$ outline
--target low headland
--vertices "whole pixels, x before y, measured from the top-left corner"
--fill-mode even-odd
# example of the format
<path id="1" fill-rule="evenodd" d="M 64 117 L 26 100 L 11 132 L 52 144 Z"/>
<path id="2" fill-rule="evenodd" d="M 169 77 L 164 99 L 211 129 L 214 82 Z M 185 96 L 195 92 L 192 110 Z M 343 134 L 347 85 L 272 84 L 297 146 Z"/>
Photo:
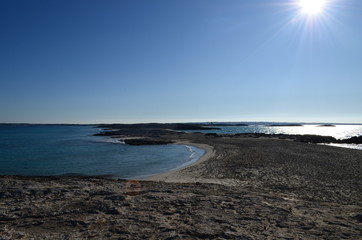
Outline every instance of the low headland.
<path id="1" fill-rule="evenodd" d="M 189 126 L 182 124 L 152 124 L 132 125 L 118 124 L 99 126 L 106 130 L 96 135 L 123 139 L 126 143 L 135 145 L 154 144 L 186 144 L 205 149 L 206 153 L 200 160 L 190 166 L 136 181 L 116 180 L 103 177 L 44 177 L 0 176 L 0 239 L 84 239 L 88 238 L 101 239 L 359 239 L 362 231 L 362 151 L 314 144 L 341 141 L 333 138 L 312 135 L 222 134 L 183 133 Z M 345 140 L 360 144 L 361 136 Z M 200 125 L 189 125 L 195 130 L 205 128 Z"/>

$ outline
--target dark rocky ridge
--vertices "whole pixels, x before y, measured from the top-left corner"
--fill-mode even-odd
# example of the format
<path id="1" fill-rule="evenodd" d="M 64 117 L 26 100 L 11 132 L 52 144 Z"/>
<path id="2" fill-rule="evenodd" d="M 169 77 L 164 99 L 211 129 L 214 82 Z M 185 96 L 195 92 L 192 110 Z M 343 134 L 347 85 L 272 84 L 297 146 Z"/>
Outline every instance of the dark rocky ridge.
<path id="1" fill-rule="evenodd" d="M 235 136 L 256 137 L 257 138 L 261 137 L 270 138 L 288 139 L 293 140 L 298 142 L 313 143 L 324 143 L 353 144 L 362 144 L 362 136 L 347 138 L 349 139 L 337 139 L 331 136 L 309 135 L 303 135 L 281 134 L 274 134 L 254 133 L 241 133 L 237 134 L 233 134 Z"/>
<path id="2" fill-rule="evenodd" d="M 164 140 L 154 139 L 144 138 L 140 138 L 138 139 L 125 139 L 123 140 L 125 144 L 132 145 L 164 145 L 174 143 L 173 141 Z"/>
<path id="3" fill-rule="evenodd" d="M 194 124 L 187 124 L 177 123 L 173 124 L 173 123 L 169 124 L 149 123 L 143 124 L 106 124 L 98 125 L 97 127 L 101 128 L 105 131 L 95 134 L 95 136 L 112 136 L 116 137 L 119 136 L 136 137 L 140 137 L 157 138 L 164 135 L 178 135 L 177 131 L 192 130 L 215 130 L 220 128 L 210 127 L 206 127 L 202 125 Z"/>
<path id="4" fill-rule="evenodd" d="M 142 141 L 145 145 L 152 144 L 162 144 L 163 140 L 167 144 L 173 141 L 162 139 L 166 136 L 170 137 L 171 136 L 175 137 L 181 134 L 176 131 L 189 130 L 201 130 L 220 129 L 218 128 L 210 128 L 203 125 L 191 124 L 154 124 L 123 124 L 101 125 L 98 127 L 102 127 L 105 131 L 95 134 L 95 136 L 126 137 L 137 137 L 146 138 L 144 141 L 134 139 L 130 141 L 127 140 L 126 144 L 131 144 L 142 145 Z M 290 139 L 298 142 L 311 143 L 321 143 L 354 144 L 362 144 L 362 136 L 347 138 L 349 139 L 337 139 L 331 136 L 309 135 L 276 134 L 252 133 L 224 134 L 206 133 L 206 136 L 235 136 L 253 137 L 255 138 L 262 137 L 269 138 Z M 278 127 L 282 125 L 274 125 Z"/>
<path id="5" fill-rule="evenodd" d="M 340 143 L 353 144 L 362 144 L 362 136 L 357 136 L 359 137 L 353 137 L 346 139 L 342 140 L 338 140 L 340 141 L 336 143 Z"/>

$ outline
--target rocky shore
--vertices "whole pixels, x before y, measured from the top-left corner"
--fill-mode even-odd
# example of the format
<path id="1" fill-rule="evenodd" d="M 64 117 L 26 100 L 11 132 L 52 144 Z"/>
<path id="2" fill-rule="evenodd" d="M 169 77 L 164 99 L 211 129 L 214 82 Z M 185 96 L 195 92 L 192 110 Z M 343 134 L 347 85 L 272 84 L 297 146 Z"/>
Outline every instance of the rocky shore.
<path id="1" fill-rule="evenodd" d="M 248 126 L 245 124 L 221 124 L 217 125 L 187 124 L 160 124 L 155 123 L 151 124 L 120 124 L 100 125 L 97 127 L 105 129 L 101 132 L 94 135 L 97 136 L 107 136 L 117 138 L 124 138 L 132 137 L 131 145 L 152 145 L 152 141 L 158 142 L 161 137 L 172 135 L 176 136 L 180 135 L 180 131 L 191 130 L 218 130 L 220 126 Z M 244 136 L 258 138 L 260 137 L 269 138 L 290 139 L 298 142 L 315 143 L 321 143 L 354 144 L 362 144 L 362 136 L 357 136 L 345 139 L 337 139 L 331 136 L 309 135 L 281 134 L 250 133 L 225 134 L 207 133 L 205 134 L 209 136 Z M 289 126 L 298 127 L 304 125 L 298 124 L 275 124 L 273 125 L 267 125 L 272 127 Z M 324 124 L 326 125 L 319 125 L 322 126 L 330 127 L 335 125 Z M 146 141 L 142 144 L 144 138 Z M 140 139 L 138 142 L 136 138 Z"/>
<path id="2" fill-rule="evenodd" d="M 132 182 L 98 177 L 34 177 L 4 176 L 0 177 L 0 239 L 360 239 L 362 231 L 362 151 L 318 145 L 270 136 L 235 135 L 229 136 L 209 135 L 198 133 L 188 134 L 162 129 L 162 134 L 152 136 L 153 140 L 195 144 L 206 149 L 207 153 L 202 160 L 189 167 Z M 134 137 L 140 133 L 138 128 L 137 133 L 127 134 L 121 132 L 113 137 Z M 150 137 L 146 133 L 137 136 L 145 138 Z"/>

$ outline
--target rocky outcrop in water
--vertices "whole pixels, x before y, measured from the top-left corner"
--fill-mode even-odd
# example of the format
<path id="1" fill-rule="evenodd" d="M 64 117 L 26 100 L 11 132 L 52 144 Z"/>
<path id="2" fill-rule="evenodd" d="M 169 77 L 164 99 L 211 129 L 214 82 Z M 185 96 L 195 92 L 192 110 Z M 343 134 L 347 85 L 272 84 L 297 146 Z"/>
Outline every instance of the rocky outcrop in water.
<path id="1" fill-rule="evenodd" d="M 321 125 L 317 126 L 319 127 L 337 127 L 335 125 L 331 124 L 323 124 Z"/>
<path id="2" fill-rule="evenodd" d="M 357 144 L 362 144 L 362 136 L 357 136 L 359 137 L 352 137 L 348 139 L 341 140 L 341 143 L 352 144 L 350 143 Z"/>
<path id="3" fill-rule="evenodd" d="M 164 135 L 178 135 L 177 131 L 196 130 L 217 130 L 220 128 L 212 127 L 206 127 L 200 124 L 183 124 L 179 123 L 171 124 L 148 123 L 146 124 L 106 124 L 98 125 L 98 127 L 103 129 L 103 131 L 93 135 L 96 136 L 139 136 L 156 137 Z"/>

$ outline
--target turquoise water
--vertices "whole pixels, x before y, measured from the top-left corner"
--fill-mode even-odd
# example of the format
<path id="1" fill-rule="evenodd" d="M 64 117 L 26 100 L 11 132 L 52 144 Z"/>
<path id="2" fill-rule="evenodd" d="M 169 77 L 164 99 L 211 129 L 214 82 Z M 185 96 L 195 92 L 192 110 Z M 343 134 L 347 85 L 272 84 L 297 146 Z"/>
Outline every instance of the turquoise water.
<path id="1" fill-rule="evenodd" d="M 100 131 L 92 126 L 64 126 L 26 125 L 22 126 L 18 125 L 2 125 L 0 128 L 0 175 L 111 175 L 118 178 L 138 178 L 168 171 L 175 168 L 189 164 L 195 161 L 204 154 L 204 150 L 189 146 L 172 144 L 159 146 L 130 146 L 113 141 L 106 137 L 96 137 L 91 135 Z"/>

